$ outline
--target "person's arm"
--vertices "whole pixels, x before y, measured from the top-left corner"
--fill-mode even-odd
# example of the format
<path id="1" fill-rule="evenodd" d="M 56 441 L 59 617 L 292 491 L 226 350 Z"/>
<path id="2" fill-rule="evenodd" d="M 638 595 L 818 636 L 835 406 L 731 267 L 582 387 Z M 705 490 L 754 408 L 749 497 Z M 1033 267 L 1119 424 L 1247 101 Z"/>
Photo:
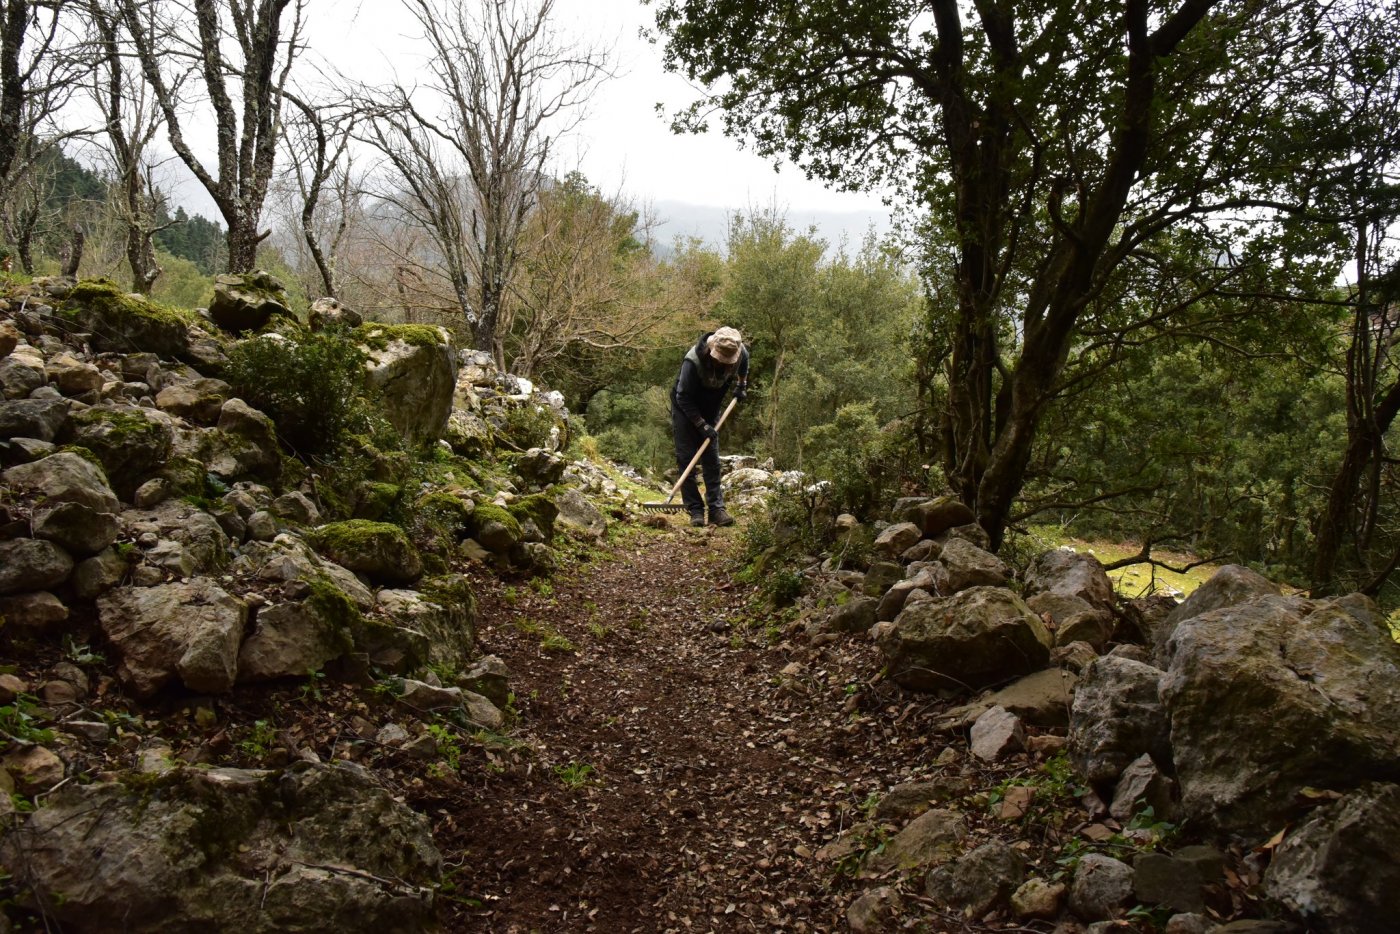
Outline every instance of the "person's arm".
<path id="1" fill-rule="evenodd" d="M 748 383 L 749 353 L 747 347 L 742 347 L 737 372 L 735 386 L 735 398 L 741 402 L 746 399 Z"/>
<path id="2" fill-rule="evenodd" d="M 697 407 L 695 394 L 701 384 L 694 363 L 687 357 L 682 363 L 676 386 L 675 401 L 677 407 L 688 420 L 698 429 L 703 431 L 707 421 Z"/>

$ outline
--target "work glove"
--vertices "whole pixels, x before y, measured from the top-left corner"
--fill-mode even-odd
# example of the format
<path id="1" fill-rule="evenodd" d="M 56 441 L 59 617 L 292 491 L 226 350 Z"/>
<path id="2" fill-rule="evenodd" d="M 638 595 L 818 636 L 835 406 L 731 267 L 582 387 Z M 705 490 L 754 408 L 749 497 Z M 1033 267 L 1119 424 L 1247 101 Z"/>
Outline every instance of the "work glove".
<path id="1" fill-rule="evenodd" d="M 743 402 L 747 397 L 747 387 L 741 384 L 735 388 L 734 399 L 738 402 Z"/>
<path id="2" fill-rule="evenodd" d="M 718 433 L 716 428 L 712 425 L 708 423 L 704 423 L 700 430 L 703 436 L 713 443 L 717 443 L 718 439 Z"/>

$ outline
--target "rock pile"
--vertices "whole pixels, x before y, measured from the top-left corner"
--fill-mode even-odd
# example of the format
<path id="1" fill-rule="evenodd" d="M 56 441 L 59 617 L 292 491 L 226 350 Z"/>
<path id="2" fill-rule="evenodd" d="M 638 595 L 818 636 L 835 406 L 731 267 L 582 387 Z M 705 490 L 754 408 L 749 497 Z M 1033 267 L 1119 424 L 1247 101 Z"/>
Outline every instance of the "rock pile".
<path id="1" fill-rule="evenodd" d="M 202 709 L 245 684 L 313 677 L 392 675 L 405 710 L 420 711 L 419 740 L 397 724 L 388 744 L 423 741 L 429 719 L 448 717 L 465 727 L 496 730 L 505 724 L 509 673 L 497 658 L 479 658 L 472 586 L 456 569 L 471 560 L 514 573 L 548 572 L 557 534 L 597 538 L 609 521 L 583 492 L 626 500 L 592 465 L 563 459 L 569 421 L 561 397 L 497 372 L 481 355 L 457 353 L 445 329 L 360 323 L 347 308 L 323 306 L 312 323 L 352 335 L 364 353 L 365 388 L 410 452 L 445 444 L 493 457 L 441 475 L 437 485 L 410 484 L 410 458 L 365 448 L 368 475 L 347 485 L 286 456 L 274 420 L 239 397 L 224 377 L 237 341 L 298 341 L 276 329 L 287 304 L 276 279 L 222 276 L 207 318 L 173 312 L 104 283 L 43 278 L 0 302 L 0 611 L 8 655 L 26 646 L 98 644 L 113 664 L 110 689 L 149 703 L 194 697 Z M 169 769 L 170 749 L 142 751 L 138 771 L 109 773 L 89 786 L 89 755 L 112 740 L 112 728 L 85 707 L 96 686 L 78 666 L 63 661 L 35 685 L 6 674 L 0 681 L 0 703 L 33 729 L 7 730 L 0 771 L 0 817 L 15 809 L 8 793 L 53 795 L 0 841 L 0 865 L 23 884 L 33 907 L 73 930 L 101 930 L 113 917 L 142 930 L 182 930 L 191 924 L 254 930 L 426 928 L 433 923 L 431 887 L 441 868 L 424 823 L 348 762 L 323 767 L 309 750 L 301 763 L 276 771 Z"/>
<path id="2" fill-rule="evenodd" d="M 876 537 L 868 570 L 853 573 L 825 565 L 811 590 L 818 595 L 806 629 L 815 641 L 840 633 L 868 634 L 885 660 L 884 674 L 908 690 L 951 696 L 993 688 L 947 714 L 947 729 L 968 731 L 972 757 L 993 763 L 1026 750 L 1029 724 L 1066 733 L 1069 759 L 1106 819 L 1126 827 L 1139 817 L 1180 823 L 1211 844 L 1255 847 L 1284 831 L 1262 885 L 1280 911 L 1316 931 L 1363 931 L 1377 919 L 1400 917 L 1400 889 L 1357 884 L 1374 867 L 1380 836 L 1400 819 L 1400 653 L 1376 604 L 1359 594 L 1325 601 L 1282 595 L 1278 587 L 1244 568 L 1224 567 L 1184 602 L 1119 601 L 1103 568 L 1092 556 L 1061 549 L 1039 556 L 1016 583 L 1008 566 L 985 550 L 985 539 L 962 503 L 946 498 L 901 501 Z M 1209 930 L 1203 914 L 1222 892 L 1221 852 L 1207 847 L 1167 854 L 1142 853 L 1129 863 L 1101 853 L 1081 859 L 1068 888 L 1046 879 L 1024 880 L 1012 862 L 954 848 L 952 854 L 920 863 L 930 896 L 950 907 L 984 914 L 993 901 L 1023 919 L 1055 917 L 1064 904 L 1085 923 L 1119 918 L 1136 903 L 1176 913 L 1178 930 Z M 874 890 L 852 910 L 852 921 L 889 912 L 889 893 Z"/>

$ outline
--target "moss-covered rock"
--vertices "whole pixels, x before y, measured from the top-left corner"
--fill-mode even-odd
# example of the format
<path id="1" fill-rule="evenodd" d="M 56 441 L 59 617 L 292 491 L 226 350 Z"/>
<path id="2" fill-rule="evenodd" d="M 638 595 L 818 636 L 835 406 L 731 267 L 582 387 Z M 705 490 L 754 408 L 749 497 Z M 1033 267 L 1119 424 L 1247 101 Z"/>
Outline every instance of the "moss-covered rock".
<path id="1" fill-rule="evenodd" d="M 99 459 L 113 488 L 123 500 L 130 501 L 136 488 L 163 467 L 171 455 L 174 435 L 168 417 L 137 406 L 103 404 L 80 411 L 70 417 L 65 440 L 88 449 Z"/>
<path id="2" fill-rule="evenodd" d="M 372 521 L 380 521 L 386 516 L 400 496 L 403 488 L 397 484 L 367 481 L 358 486 L 354 508 L 354 518 Z"/>
<path id="3" fill-rule="evenodd" d="M 209 308 L 210 315 L 214 322 L 226 331 L 237 333 L 259 329 L 265 326 L 274 315 L 293 317 L 283 283 L 266 272 L 257 271 L 245 274 L 227 274 L 216 277 L 214 295 Z"/>
<path id="4" fill-rule="evenodd" d="M 514 546 L 522 541 L 522 532 L 519 522 L 506 508 L 491 504 L 479 504 L 473 512 L 470 530 L 471 537 L 491 552 L 498 554 L 508 554 Z"/>
<path id="5" fill-rule="evenodd" d="M 410 446 L 420 446 L 434 442 L 443 436 L 451 412 L 457 373 L 456 353 L 444 328 L 417 325 L 365 325 L 354 333 L 363 340 L 367 353 L 365 376 L 367 384 L 378 394 L 378 409 Z"/>
<path id="6" fill-rule="evenodd" d="M 59 313 L 90 333 L 92 346 L 98 351 L 124 353 L 149 352 L 165 357 L 178 357 L 188 349 L 188 329 L 197 319 L 192 312 L 152 302 L 138 295 L 127 293 L 111 280 L 103 279 L 81 281 L 67 294 L 59 308 Z"/>
<path id="7" fill-rule="evenodd" d="M 402 324 L 389 324 L 370 322 L 361 325 L 354 330 L 356 340 L 373 349 L 382 350 L 395 340 L 414 347 L 432 347 L 450 345 L 450 335 L 443 327 L 432 325 Z"/>
<path id="8" fill-rule="evenodd" d="M 535 494 L 522 498 L 509 506 L 509 512 L 519 520 L 530 520 L 540 530 L 546 541 L 552 541 L 554 536 L 554 524 L 559 515 L 559 508 L 552 498 L 543 494 Z"/>
<path id="9" fill-rule="evenodd" d="M 401 528 L 387 523 L 356 519 L 319 526 L 308 535 L 308 540 L 319 554 L 353 571 L 364 574 L 377 584 L 398 585 L 410 583 L 420 576 L 423 570 L 421 556 Z"/>

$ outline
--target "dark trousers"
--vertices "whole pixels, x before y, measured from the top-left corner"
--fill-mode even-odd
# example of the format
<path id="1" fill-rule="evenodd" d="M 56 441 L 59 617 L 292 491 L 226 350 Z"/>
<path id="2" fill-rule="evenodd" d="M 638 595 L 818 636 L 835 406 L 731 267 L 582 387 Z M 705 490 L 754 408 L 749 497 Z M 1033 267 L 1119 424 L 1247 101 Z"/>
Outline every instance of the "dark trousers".
<path id="1" fill-rule="evenodd" d="M 706 449 L 700 460 L 697 470 L 692 472 L 681 486 L 682 499 L 691 517 L 705 517 L 706 502 L 712 512 L 724 506 L 718 443 L 713 441 Z M 683 472 L 705 440 L 705 436 L 677 409 L 672 409 L 672 426 L 678 469 Z M 696 472 L 702 472 L 705 485 L 705 498 L 701 497 L 696 477 Z"/>

